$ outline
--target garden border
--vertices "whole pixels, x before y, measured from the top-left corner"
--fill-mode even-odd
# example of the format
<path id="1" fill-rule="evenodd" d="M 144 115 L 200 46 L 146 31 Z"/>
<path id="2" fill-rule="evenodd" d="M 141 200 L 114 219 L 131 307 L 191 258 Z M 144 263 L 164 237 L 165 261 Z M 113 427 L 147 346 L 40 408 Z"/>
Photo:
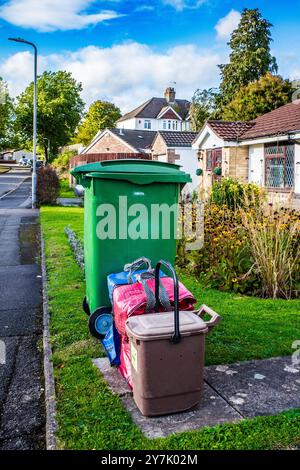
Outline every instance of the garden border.
<path id="1" fill-rule="evenodd" d="M 57 440 L 55 434 L 57 430 L 56 411 L 55 384 L 53 364 L 51 359 L 52 355 L 52 350 L 50 340 L 50 331 L 49 327 L 50 323 L 50 318 L 48 300 L 48 287 L 44 240 L 41 227 L 41 257 L 42 279 L 43 311 L 43 341 L 44 363 L 45 394 L 46 418 L 46 450 L 57 450 Z"/>

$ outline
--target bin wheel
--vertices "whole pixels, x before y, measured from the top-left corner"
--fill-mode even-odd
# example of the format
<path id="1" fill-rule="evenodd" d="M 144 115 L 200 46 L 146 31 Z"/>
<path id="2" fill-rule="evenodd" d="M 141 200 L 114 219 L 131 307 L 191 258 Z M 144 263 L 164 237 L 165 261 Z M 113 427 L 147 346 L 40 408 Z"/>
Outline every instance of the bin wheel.
<path id="1" fill-rule="evenodd" d="M 90 313 L 90 309 L 86 298 L 86 295 L 83 300 L 82 305 L 84 311 L 89 317 Z"/>
<path id="2" fill-rule="evenodd" d="M 96 338 L 100 340 L 104 339 L 108 331 L 112 324 L 113 320 L 111 309 L 111 307 L 104 306 L 99 308 L 91 314 L 88 321 L 90 333 Z"/>

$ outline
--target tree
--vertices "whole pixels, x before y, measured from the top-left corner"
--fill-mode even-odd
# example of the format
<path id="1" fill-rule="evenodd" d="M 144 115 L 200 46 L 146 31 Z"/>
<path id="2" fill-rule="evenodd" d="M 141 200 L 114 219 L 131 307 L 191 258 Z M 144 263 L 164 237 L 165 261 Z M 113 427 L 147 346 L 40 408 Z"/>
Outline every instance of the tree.
<path id="1" fill-rule="evenodd" d="M 15 132 L 14 125 L 14 104 L 12 99 L 10 98 L 6 82 L 0 77 L 0 149 L 3 150 L 7 148 L 12 148 L 18 145 L 18 141 L 17 136 Z"/>
<path id="2" fill-rule="evenodd" d="M 292 83 L 288 80 L 284 80 L 279 76 L 275 76 L 269 73 L 268 73 L 257 81 L 256 81 L 240 89 L 235 96 L 235 98 L 224 108 L 222 116 L 223 120 L 244 121 L 254 119 L 258 116 L 273 110 L 287 103 L 291 100 L 293 89 Z"/>
<path id="3" fill-rule="evenodd" d="M 112 103 L 98 100 L 92 103 L 87 113 L 83 122 L 78 129 L 75 139 L 76 142 L 81 143 L 85 145 L 89 144 L 94 137 L 98 131 L 106 128 L 115 127 L 116 121 L 121 117 L 121 113 L 119 108 Z"/>
<path id="4" fill-rule="evenodd" d="M 202 90 L 197 89 L 194 94 L 192 100 L 190 110 L 192 131 L 199 131 L 202 127 L 207 119 L 208 119 L 214 115 L 216 111 L 216 104 L 215 100 L 217 92 L 216 88 L 211 88 Z"/>
<path id="5" fill-rule="evenodd" d="M 230 60 L 228 64 L 219 65 L 221 72 L 220 94 L 218 98 L 218 105 L 221 108 L 232 100 L 236 92 L 242 87 L 247 85 L 252 82 L 257 80 L 268 72 L 277 73 L 278 68 L 275 57 L 271 56 L 270 49 L 271 36 L 270 29 L 273 25 L 263 18 L 259 9 L 244 9 L 242 13 L 240 22 L 238 26 L 231 35 L 231 38 L 228 44 L 232 50 L 230 54 Z"/>
<path id="6" fill-rule="evenodd" d="M 80 120 L 84 109 L 84 104 L 80 96 L 82 89 L 81 83 L 76 82 L 71 73 L 64 71 L 59 71 L 55 72 L 44 72 L 38 79 L 38 96 L 37 103 L 38 111 L 37 136 L 38 144 L 44 149 L 45 159 L 47 163 L 52 155 L 56 155 L 59 147 L 68 144 L 72 138 Z M 17 98 L 16 117 L 16 123 L 22 139 L 25 144 L 32 141 L 33 125 L 33 83 L 31 83 L 21 95 Z M 49 146 L 51 150 L 51 155 L 49 155 Z"/>

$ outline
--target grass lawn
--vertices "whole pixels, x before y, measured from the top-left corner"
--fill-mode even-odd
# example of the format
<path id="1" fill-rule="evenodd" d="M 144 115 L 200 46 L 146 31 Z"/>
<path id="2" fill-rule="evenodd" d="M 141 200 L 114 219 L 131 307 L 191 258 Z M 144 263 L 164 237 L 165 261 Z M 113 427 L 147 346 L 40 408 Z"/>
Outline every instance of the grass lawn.
<path id="1" fill-rule="evenodd" d="M 3 173 L 7 173 L 10 169 L 10 167 L 8 167 L 0 165 L 0 174 Z"/>
<path id="2" fill-rule="evenodd" d="M 51 331 L 56 384 L 59 428 L 58 435 L 61 448 L 74 449 L 267 449 L 292 447 L 300 444 L 300 410 L 291 411 L 272 417 L 261 417 L 236 424 L 229 424 L 173 435 L 164 439 L 146 439 L 134 424 L 118 398 L 109 391 L 100 373 L 92 364 L 91 359 L 103 355 L 98 343 L 89 335 L 86 318 L 81 309 L 81 303 L 85 289 L 83 277 L 75 261 L 63 229 L 69 224 L 79 236 L 83 237 L 83 208 L 43 207 L 41 211 L 41 219 L 46 248 L 51 318 Z M 300 301 L 266 300 L 245 297 L 202 288 L 195 278 L 182 274 L 181 279 L 192 291 L 201 303 L 206 303 L 222 315 L 222 322 L 207 339 L 207 364 L 227 363 L 242 360 L 292 354 L 291 343 L 300 337 Z"/>
<path id="3" fill-rule="evenodd" d="M 60 188 L 59 197 L 62 198 L 74 198 L 76 197 L 74 191 L 74 189 L 69 187 L 69 182 L 67 178 L 62 178 L 64 179 L 60 179 Z"/>

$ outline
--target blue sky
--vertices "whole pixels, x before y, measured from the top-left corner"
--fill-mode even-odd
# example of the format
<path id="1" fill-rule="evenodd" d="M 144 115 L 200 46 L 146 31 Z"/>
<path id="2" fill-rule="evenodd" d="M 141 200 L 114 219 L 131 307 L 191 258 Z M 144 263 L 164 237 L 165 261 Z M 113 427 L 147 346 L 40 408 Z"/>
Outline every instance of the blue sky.
<path id="1" fill-rule="evenodd" d="M 293 78 L 300 77 L 300 62 L 297 46 L 300 42 L 300 1 L 258 0 L 254 1 L 226 0 L 110 0 L 106 1 L 88 0 L 0 0 L 0 42 L 1 46 L 0 75 L 8 82 L 12 95 L 18 95 L 30 81 L 32 74 L 32 56 L 23 46 L 7 42 L 7 36 L 22 36 L 37 43 L 39 50 L 39 71 L 63 69 L 71 71 L 75 77 L 83 83 L 83 97 L 87 104 L 96 99 L 110 99 L 126 111 L 152 96 L 160 96 L 169 84 L 176 82 L 177 96 L 189 99 L 195 89 L 218 85 L 219 75 L 217 64 L 226 61 L 228 57 L 227 43 L 230 33 L 236 25 L 242 8 L 259 8 L 264 16 L 273 23 L 272 34 L 273 38 L 272 51 L 278 60 L 279 71 L 283 76 Z"/>

